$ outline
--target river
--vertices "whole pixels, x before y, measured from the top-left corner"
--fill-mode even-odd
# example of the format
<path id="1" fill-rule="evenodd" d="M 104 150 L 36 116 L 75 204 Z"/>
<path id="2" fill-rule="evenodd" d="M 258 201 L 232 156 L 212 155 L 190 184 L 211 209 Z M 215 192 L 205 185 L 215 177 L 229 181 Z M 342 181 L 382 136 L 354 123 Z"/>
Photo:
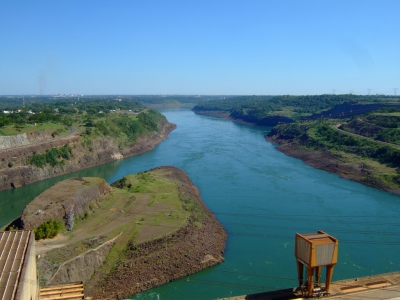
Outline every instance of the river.
<path id="1" fill-rule="evenodd" d="M 163 165 L 173 165 L 185 170 L 200 191 L 203 200 L 227 230 L 228 239 L 224 263 L 209 269 L 132 297 L 134 299 L 213 299 L 274 289 L 295 287 L 297 283 L 296 262 L 294 256 L 294 233 L 311 233 L 321 229 L 339 239 L 339 257 L 333 276 L 334 280 L 364 276 L 400 270 L 400 246 L 399 225 L 400 197 L 341 178 L 334 174 L 312 168 L 301 161 L 287 156 L 276 150 L 274 145 L 265 141 L 263 135 L 269 132 L 270 127 L 257 127 L 240 124 L 219 118 L 197 115 L 189 110 L 177 109 L 162 111 L 169 121 L 177 124 L 177 129 L 171 133 L 169 138 L 161 143 L 151 152 L 100 166 L 0 193 L 0 227 L 17 217 L 29 201 L 59 180 L 75 176 L 100 176 L 110 183 L 128 174 L 135 173 Z"/>

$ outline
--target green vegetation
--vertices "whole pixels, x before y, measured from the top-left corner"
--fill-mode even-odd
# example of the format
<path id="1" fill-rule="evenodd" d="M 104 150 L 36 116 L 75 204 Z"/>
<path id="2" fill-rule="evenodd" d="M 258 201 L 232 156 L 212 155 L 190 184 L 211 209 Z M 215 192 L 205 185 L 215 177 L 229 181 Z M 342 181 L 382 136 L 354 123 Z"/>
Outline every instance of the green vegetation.
<path id="1" fill-rule="evenodd" d="M 314 121 L 299 121 L 289 124 L 281 124 L 274 127 L 269 135 L 271 136 L 278 135 L 280 139 L 284 139 L 288 140 L 301 149 L 309 151 L 322 151 L 331 154 L 341 161 L 341 164 L 349 164 L 359 167 L 361 171 L 365 173 L 365 181 L 375 181 L 372 185 L 383 186 L 379 182 L 383 183 L 387 186 L 398 189 L 400 182 L 400 129 L 397 129 L 398 125 L 397 120 L 392 114 L 397 112 L 386 113 L 384 108 L 377 112 L 373 112 L 350 119 L 344 120 L 338 129 L 338 121 L 330 119 L 326 119 Z M 381 125 L 391 126 L 387 129 Z"/>
<path id="2" fill-rule="evenodd" d="M 311 121 L 303 122 L 299 121 L 291 124 L 282 124 L 274 127 L 269 135 L 281 134 L 282 138 L 291 139 L 297 144 L 309 150 L 335 151 L 349 153 L 365 158 L 371 159 L 394 168 L 400 167 L 400 148 L 391 145 L 381 144 L 369 139 L 347 134 L 334 128 L 335 122 L 328 120 L 322 120 L 320 121 Z"/>
<path id="3" fill-rule="evenodd" d="M 113 188 L 112 195 L 103 201 L 95 211 L 91 209 L 88 213 L 76 220 L 73 233 L 68 231 L 62 234 L 68 239 L 67 245 L 47 253 L 44 259 L 49 260 L 54 266 L 58 266 L 63 262 L 120 235 L 110 252 L 105 263 L 99 272 L 106 271 L 116 267 L 124 258 L 124 254 L 128 241 L 132 241 L 135 245 L 142 242 L 159 238 L 175 231 L 185 225 L 192 216 L 192 212 L 186 211 L 185 206 L 197 215 L 196 219 L 201 219 L 202 212 L 201 207 L 196 205 L 194 200 L 184 200 L 178 189 L 180 182 L 171 181 L 170 170 L 157 169 L 147 172 L 142 172 L 138 174 L 125 176 L 112 184 Z M 135 191 L 140 185 L 140 192 Z M 80 232 L 79 236 L 74 233 L 78 231 Z"/>
<path id="4" fill-rule="evenodd" d="M 198 226 L 200 227 L 201 222 L 204 220 L 205 214 L 204 216 L 204 211 L 198 203 L 198 202 L 195 201 L 189 198 L 187 198 L 183 200 L 183 208 L 188 212 L 189 212 L 194 221 L 197 225 Z"/>
<path id="5" fill-rule="evenodd" d="M 195 111 L 206 111 L 225 112 L 229 113 L 231 117 L 256 124 L 263 124 L 264 118 L 274 116 L 280 116 L 295 119 L 299 119 L 329 110 L 338 105 L 346 103 L 356 104 L 357 103 L 388 103 L 394 102 L 398 103 L 399 99 L 385 96 L 370 96 L 348 95 L 333 95 L 293 96 L 287 95 L 285 96 L 246 96 L 232 97 L 227 99 L 219 100 L 198 104 L 192 109 Z"/>
<path id="6" fill-rule="evenodd" d="M 59 233 L 60 233 L 63 228 L 64 227 L 62 222 L 58 220 L 49 219 L 49 220 L 44 222 L 38 227 L 34 229 L 35 235 L 35 239 L 37 240 L 56 237 L 55 236 Z"/>
<path id="7" fill-rule="evenodd" d="M 0 111 L 0 135 L 13 135 L 45 130 L 51 133 L 53 137 L 60 136 L 71 131 L 71 126 L 83 135 L 81 142 L 89 151 L 93 151 L 93 140 L 100 138 L 114 139 L 120 149 L 135 142 L 140 137 L 149 135 L 158 130 L 160 124 L 164 117 L 161 113 L 152 109 L 147 109 L 137 101 L 132 99 L 124 100 L 112 98 L 85 98 L 81 99 L 69 99 L 48 101 L 34 102 L 26 105 L 25 109 L 11 109 L 5 113 Z M 68 146 L 46 150 L 46 153 L 34 153 L 27 162 L 38 167 L 43 167 L 48 164 L 52 166 L 63 165 L 73 155 L 72 148 Z"/>
<path id="8" fill-rule="evenodd" d="M 138 137 L 154 131 L 158 131 L 158 125 L 164 117 L 157 110 L 150 109 L 137 115 L 117 114 L 104 118 L 100 118 L 96 121 L 92 119 L 87 122 L 86 126 L 95 129 L 95 132 L 104 136 L 112 136 L 123 142 L 132 142 L 136 141 Z M 88 135 L 91 135 L 91 131 Z"/>
<path id="9" fill-rule="evenodd" d="M 0 97 L 0 105 L 3 109 L 0 112 L 0 129 L 5 128 L 0 134 L 7 135 L 13 135 L 17 133 L 44 130 L 36 127 L 36 125 L 45 124 L 58 124 L 60 127 L 76 125 L 84 119 L 94 119 L 108 115 L 113 112 L 117 113 L 122 112 L 139 112 L 144 110 L 144 106 L 138 102 L 132 99 L 123 100 L 112 97 L 79 98 L 65 99 L 43 97 L 27 99 L 25 107 L 22 107 L 22 98 Z M 14 128 L 14 131 L 10 130 L 10 126 Z M 20 104 L 16 106 L 16 103 Z"/>
<path id="10" fill-rule="evenodd" d="M 380 141 L 400 145 L 400 114 L 399 116 L 400 108 L 393 108 L 389 109 L 385 108 L 374 112 L 372 112 L 351 120 L 345 124 L 342 125 L 342 129 L 349 132 L 359 135 L 371 138 Z"/>
<path id="11" fill-rule="evenodd" d="M 67 159 L 67 160 L 71 157 L 72 153 L 72 148 L 67 144 L 62 147 L 58 148 L 53 148 L 49 150 L 45 151 L 47 152 L 43 154 L 35 154 L 29 159 L 30 164 L 34 165 L 41 168 L 48 164 L 50 164 L 52 167 L 65 164 L 64 160 L 62 159 Z"/>

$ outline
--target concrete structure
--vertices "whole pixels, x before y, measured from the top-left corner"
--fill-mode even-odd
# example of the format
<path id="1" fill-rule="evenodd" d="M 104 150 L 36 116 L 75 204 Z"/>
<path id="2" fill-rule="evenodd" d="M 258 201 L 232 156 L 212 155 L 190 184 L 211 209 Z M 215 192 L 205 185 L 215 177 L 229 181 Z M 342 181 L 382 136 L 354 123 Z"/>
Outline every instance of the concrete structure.
<path id="1" fill-rule="evenodd" d="M 62 299 L 75 300 L 85 299 L 84 294 L 83 282 L 78 282 L 74 283 L 71 283 L 58 285 L 46 286 L 40 289 L 39 299 L 41 300 L 45 299 L 50 300 Z"/>
<path id="2" fill-rule="evenodd" d="M 320 282 L 322 267 L 326 266 L 326 280 L 324 290 L 326 294 L 329 293 L 330 282 L 331 282 L 334 266 L 337 262 L 338 246 L 338 240 L 322 231 L 318 231 L 317 233 L 303 234 L 303 235 L 296 233 L 295 248 L 295 256 L 297 261 L 297 265 L 299 285 L 299 289 L 302 289 L 304 282 L 303 278 L 304 266 L 307 266 L 307 279 L 305 283 L 308 296 L 312 296 L 314 291 L 321 292 Z M 316 277 L 314 282 L 314 272 Z"/>
<path id="3" fill-rule="evenodd" d="M 10 300 L 14 299 L 23 300 L 36 300 L 38 293 L 35 250 L 34 232 L 29 230 L 23 230 L 19 231 L 12 231 L 0 232 L 0 300 Z"/>
<path id="4" fill-rule="evenodd" d="M 319 293 L 312 295 L 316 298 L 321 299 L 361 300 L 370 299 L 393 300 L 400 300 L 400 272 L 392 272 L 394 273 L 389 273 L 337 281 L 332 283 L 330 289 L 330 295 L 326 297 L 320 297 L 323 293 Z M 227 300 L 277 300 L 306 299 L 310 298 L 302 291 L 296 291 L 292 288 L 273 291 L 255 294 L 236 296 L 228 298 L 221 298 Z"/>

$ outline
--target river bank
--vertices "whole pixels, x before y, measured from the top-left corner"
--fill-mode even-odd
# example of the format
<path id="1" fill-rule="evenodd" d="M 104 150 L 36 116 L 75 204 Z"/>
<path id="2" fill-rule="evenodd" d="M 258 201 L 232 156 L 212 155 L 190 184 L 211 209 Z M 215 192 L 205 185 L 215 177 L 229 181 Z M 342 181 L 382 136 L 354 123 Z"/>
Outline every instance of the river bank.
<path id="1" fill-rule="evenodd" d="M 388 184 L 376 176 L 375 175 L 376 172 L 382 172 L 374 165 L 366 163 L 355 157 L 348 158 L 326 150 L 315 150 L 311 151 L 306 149 L 287 136 L 283 136 L 277 133 L 272 132 L 264 137 L 266 141 L 278 144 L 276 149 L 289 156 L 300 159 L 305 163 L 313 167 L 333 173 L 337 174 L 341 177 L 347 179 L 364 184 L 371 187 L 375 188 L 398 195 L 400 195 L 400 187 L 393 186 L 393 184 Z M 250 123 L 243 120 L 232 118 L 228 112 L 216 111 L 195 111 L 195 113 L 217 117 L 225 118 L 231 121 L 248 125 L 257 126 L 260 124 Z M 277 125 L 272 122 L 271 124 Z"/>
<path id="2" fill-rule="evenodd" d="M 197 114 L 224 118 L 235 122 L 247 125 L 266 126 L 274 126 L 280 123 L 289 123 L 294 122 L 294 120 L 290 118 L 282 116 L 277 115 L 275 116 L 267 116 L 261 119 L 256 122 L 254 122 L 251 120 L 245 120 L 240 118 L 236 118 L 232 117 L 231 113 L 227 111 L 217 111 L 219 110 L 208 111 L 195 109 L 191 110 Z"/>
<path id="3" fill-rule="evenodd" d="M 101 178 L 89 177 L 69 179 L 58 183 L 34 199 L 23 211 L 20 222 L 23 229 L 34 229 L 50 219 L 58 220 L 73 230 L 61 232 L 56 238 L 37 241 L 36 247 L 39 257 L 37 261 L 40 283 L 50 285 L 81 281 L 85 283 L 85 294 L 96 299 L 120 299 L 194 273 L 224 261 L 223 255 L 227 237 L 225 230 L 201 199 L 199 191 L 184 171 L 174 167 L 166 166 L 124 177 L 110 186 Z"/>
<path id="4" fill-rule="evenodd" d="M 176 128 L 175 124 L 169 123 L 165 117 L 158 125 L 158 132 L 153 132 L 152 134 L 140 137 L 135 143 L 123 147 L 119 147 L 118 142 L 111 138 L 98 138 L 93 140 L 88 143 L 79 134 L 75 134 L 63 139 L 51 140 L 46 143 L 29 145 L 0 152 L 0 191 L 16 188 L 35 182 L 92 167 L 126 157 L 137 155 L 152 150 L 159 143 L 168 137 L 169 133 Z M 72 148 L 72 155 L 68 160 L 64 160 L 64 164 L 53 166 L 47 164 L 43 167 L 39 167 L 29 164 L 28 159 L 34 154 L 43 154 L 49 149 L 63 146 L 67 145 Z"/>
<path id="5" fill-rule="evenodd" d="M 1 192 L 0 199 L 1 206 L 0 219 L 5 224 L 21 215 L 22 210 L 35 197 L 62 179 L 73 177 L 102 177 L 110 184 L 123 177 L 160 166 L 172 165 L 184 170 L 200 191 L 202 199 L 228 232 L 229 236 L 224 254 L 225 262 L 187 277 L 173 281 L 126 299 L 148 300 L 161 299 L 191 299 L 196 300 L 213 299 L 292 287 L 298 284 L 295 258 L 293 254 L 295 233 L 309 233 L 321 229 L 339 239 L 339 256 L 333 280 L 355 278 L 400 270 L 400 257 L 397 252 L 400 238 L 396 229 L 399 224 L 400 201 L 398 196 L 351 181 L 343 179 L 333 173 L 320 170 L 276 150 L 276 145 L 265 141 L 264 135 L 272 128 L 256 126 L 247 126 L 222 119 L 195 114 L 189 110 L 171 110 L 162 112 L 171 123 L 177 124 L 177 129 L 172 132 L 167 139 L 146 153 L 32 184 L 16 189 Z M 377 252 L 386 254 L 375 259 Z"/>
<path id="6" fill-rule="evenodd" d="M 184 204 L 185 209 L 191 214 L 184 226 L 167 235 L 138 244 L 130 242 L 125 252 L 125 259 L 112 272 L 108 274 L 106 280 L 99 280 L 100 271 L 87 284 L 87 292 L 95 299 L 120 299 L 129 295 L 135 294 L 186 276 L 223 262 L 223 257 L 227 236 L 225 230 L 201 199 L 199 191 L 183 171 L 173 167 L 161 167 L 149 172 L 163 171 L 168 173 L 167 178 L 177 183 L 179 198 L 184 202 L 191 198 L 198 208 L 197 212 L 188 206 Z"/>
<path id="7" fill-rule="evenodd" d="M 330 152 L 326 150 L 315 150 L 311 151 L 306 149 L 291 139 L 283 137 L 279 134 L 275 134 L 272 132 L 265 136 L 265 140 L 279 145 L 275 148 L 289 156 L 300 159 L 305 163 L 313 167 L 337 174 L 341 177 L 347 179 L 361 183 L 371 187 L 375 188 L 398 195 L 400 195 L 400 188 L 396 188 L 387 184 L 379 178 L 374 175 L 376 166 L 359 161 L 359 159 L 355 157 L 350 157 L 353 159 L 347 159 L 343 156 L 339 154 Z"/>

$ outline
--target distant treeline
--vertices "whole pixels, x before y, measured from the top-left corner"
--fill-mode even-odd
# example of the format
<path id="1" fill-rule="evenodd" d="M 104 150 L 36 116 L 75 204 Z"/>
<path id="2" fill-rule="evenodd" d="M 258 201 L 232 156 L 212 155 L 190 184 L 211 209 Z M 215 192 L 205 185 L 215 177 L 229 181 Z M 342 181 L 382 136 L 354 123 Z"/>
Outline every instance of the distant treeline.
<path id="1" fill-rule="evenodd" d="M 21 126 L 27 123 L 42 123 L 51 121 L 55 122 L 59 122 L 69 126 L 71 125 L 71 116 L 76 115 L 87 115 L 85 116 L 105 115 L 109 114 L 112 110 L 130 110 L 139 112 L 145 108 L 142 104 L 134 100 L 121 100 L 99 98 L 64 99 L 52 100 L 48 98 L 40 98 L 38 102 L 26 103 L 24 108 L 22 104 L 15 106 L 15 98 L 14 101 L 14 106 L 5 108 L 0 111 L 0 127 L 15 124 Z"/>
<path id="2" fill-rule="evenodd" d="M 203 95 L 196 96 L 188 95 L 168 95 L 164 96 L 156 95 L 140 95 L 138 96 L 132 96 L 132 98 L 145 105 L 149 105 L 172 104 L 186 104 L 188 103 L 195 104 L 212 101 L 223 98 L 226 96 Z"/>
<path id="3" fill-rule="evenodd" d="M 47 104 L 51 106 L 56 105 L 60 105 L 60 103 L 68 104 L 75 103 L 81 106 L 76 108 L 82 109 L 82 105 L 88 105 L 90 102 L 93 106 L 95 102 L 106 104 L 107 109 L 116 109 L 117 106 L 123 109 L 120 105 L 122 103 L 140 103 L 144 105 L 176 104 L 188 104 L 186 103 L 196 104 L 215 100 L 228 97 L 229 96 L 201 95 L 196 96 L 192 95 L 121 95 L 123 96 L 115 95 L 105 95 L 103 96 L 82 96 L 66 97 L 44 96 L 37 96 L 33 97 L 29 96 L 0 96 L 0 110 L 10 110 L 21 109 L 25 103 L 25 107 L 35 107 Z"/>
<path id="4" fill-rule="evenodd" d="M 217 100 L 196 105 L 193 109 L 195 111 L 214 111 L 229 112 L 231 117 L 239 119 L 257 124 L 262 123 L 263 118 L 274 116 L 281 116 L 294 119 L 298 119 L 322 112 L 344 103 L 354 104 L 359 103 L 379 103 L 398 102 L 400 99 L 387 96 L 368 96 L 352 95 L 322 95 L 292 96 L 288 95 L 284 96 L 239 96 L 221 100 Z"/>

